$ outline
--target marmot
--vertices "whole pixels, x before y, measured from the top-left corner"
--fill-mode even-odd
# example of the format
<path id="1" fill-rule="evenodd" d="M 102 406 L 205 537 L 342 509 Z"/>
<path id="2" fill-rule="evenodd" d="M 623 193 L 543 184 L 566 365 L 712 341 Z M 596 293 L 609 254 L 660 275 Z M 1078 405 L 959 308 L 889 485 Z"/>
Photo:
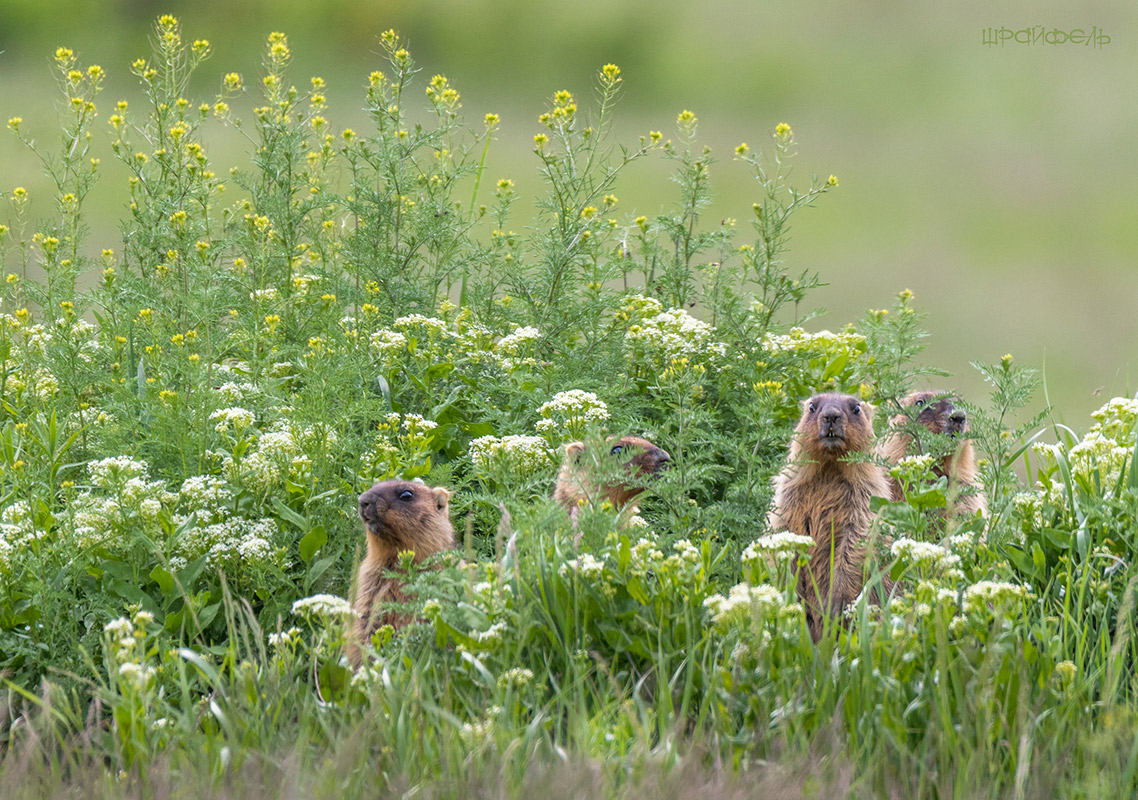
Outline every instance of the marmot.
<path id="1" fill-rule="evenodd" d="M 786 530 L 813 538 L 808 567 L 798 572 L 797 590 L 805 605 L 808 625 L 815 642 L 820 638 L 826 617 L 839 618 L 847 605 L 854 601 L 863 590 L 867 537 L 873 518 L 869 505 L 872 497 L 889 498 L 889 489 L 883 469 L 871 461 L 846 459 L 850 454 L 872 454 L 874 436 L 870 406 L 851 395 L 831 393 L 816 395 L 803 403 L 803 413 L 790 444 L 788 464 L 774 480 L 774 501 L 767 521 L 772 531 Z"/>
<path id="2" fill-rule="evenodd" d="M 956 406 L 957 399 L 944 392 L 919 391 L 909 394 L 901 403 L 902 407 L 920 409 L 914 418 L 903 412 L 891 419 L 891 433 L 879 442 L 878 453 L 892 465 L 915 450 L 912 435 L 904 432 L 902 428 L 911 418 L 936 435 L 944 435 L 959 440 L 958 447 L 946 454 L 933 469 L 938 476 L 948 476 L 951 515 L 974 516 L 978 510 L 987 517 L 986 498 L 978 487 L 976 458 L 970 439 L 962 436 L 969 430 L 967 416 L 964 410 Z M 893 501 L 904 500 L 901 486 L 895 478 L 887 476 Z"/>
<path id="3" fill-rule="evenodd" d="M 358 569 L 356 584 L 354 639 L 350 654 L 353 663 L 358 665 L 361 658 L 360 647 L 366 644 L 377 629 L 386 623 L 398 628 L 410 623 L 416 616 L 382 608 L 384 603 L 406 601 L 401 579 L 387 574 L 397 568 L 399 551 L 413 550 L 415 563 L 456 546 L 449 514 L 450 491 L 441 487 L 434 488 L 412 481 L 388 480 L 376 484 L 359 496 L 359 512 L 366 530 L 367 552 Z"/>
<path id="4" fill-rule="evenodd" d="M 552 498 L 571 512 L 583 501 L 608 500 L 619 511 L 644 490 L 644 481 L 669 466 L 670 454 L 645 439 L 627 435 L 617 441 L 614 436 L 606 440 L 609 455 L 618 458 L 625 472 L 630 474 L 631 480 L 595 486 L 593 480 L 598 464 L 589 464 L 585 443 L 578 441 L 565 445 L 565 453 Z"/>

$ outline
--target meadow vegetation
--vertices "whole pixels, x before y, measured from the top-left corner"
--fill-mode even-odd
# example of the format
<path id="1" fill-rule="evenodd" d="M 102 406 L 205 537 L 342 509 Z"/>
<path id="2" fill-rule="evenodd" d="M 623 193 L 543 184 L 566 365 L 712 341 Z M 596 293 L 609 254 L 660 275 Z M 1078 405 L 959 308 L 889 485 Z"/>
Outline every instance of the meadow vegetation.
<path id="1" fill-rule="evenodd" d="M 782 465 L 801 399 L 817 391 L 854 392 L 875 405 L 878 432 L 913 387 L 952 381 L 913 362 L 922 345 L 921 315 L 908 291 L 838 332 L 809 330 L 811 292 L 826 277 L 793 268 L 787 254 L 790 218 L 839 186 L 837 178 L 791 181 L 794 133 L 786 123 L 731 157 L 754 177 L 755 202 L 735 219 L 707 220 L 712 157 L 690 110 L 632 142 L 612 141 L 611 122 L 623 78 L 607 64 L 584 95 L 558 90 L 540 115 L 532 149 L 546 189 L 532 216 L 519 219 L 513 182 L 484 174 L 498 116 L 464 122 L 459 91 L 441 74 L 425 80 L 394 31 L 380 37 L 386 62 L 365 80 L 369 129 L 336 129 L 321 77 L 296 83 L 286 36 L 270 35 L 259 77 L 225 74 L 215 97 L 187 98 L 189 80 L 211 51 L 161 17 L 150 57 L 130 64 L 148 101 L 140 107 L 98 99 L 105 72 L 59 48 L 61 142 L 32 142 L 18 117 L 7 123 L 53 180 L 52 198 L 8 188 L 0 244 L 4 278 L 0 328 L 0 774 L 6 799 L 90 793 L 100 796 L 331 796 L 377 790 L 430 796 L 615 794 L 999 796 L 1129 796 L 1138 782 L 1138 690 L 1133 606 L 1138 573 L 1138 402 L 1118 397 L 1100 408 L 1085 434 L 1031 415 L 1039 380 L 1010 357 L 975 365 L 992 390 L 967 404 L 991 515 L 942 522 L 950 491 L 920 457 L 897 466 L 908 500 L 879 505 L 880 568 L 899 584 L 883 608 L 859 601 L 814 644 L 793 586 L 802 538 L 764 527 L 772 477 Z M 345 663 L 351 573 L 364 545 L 355 496 L 392 476 L 447 486 L 461 547 L 415 577 L 417 625 L 376 634 L 369 665 L 355 673 Z M 571 518 L 548 498 L 562 444 L 632 432 L 668 449 L 673 466 L 644 493 L 632 525 L 600 503 Z M 640 159 L 665 159 L 673 169 L 676 196 L 668 212 L 647 218 L 619 203 L 621 170 Z M 104 170 L 131 188 L 118 243 L 105 249 L 85 236 L 85 199 Z M 249 161 L 227 170 L 210 161 L 207 133 L 225 124 L 249 140 Z M 92 139 L 109 136 L 117 165 L 90 156 Z"/>

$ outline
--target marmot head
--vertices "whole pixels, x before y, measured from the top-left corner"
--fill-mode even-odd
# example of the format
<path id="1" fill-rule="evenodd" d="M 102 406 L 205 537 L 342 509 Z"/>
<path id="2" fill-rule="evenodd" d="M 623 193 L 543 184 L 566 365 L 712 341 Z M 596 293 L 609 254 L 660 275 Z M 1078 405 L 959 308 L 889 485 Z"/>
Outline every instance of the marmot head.
<path id="1" fill-rule="evenodd" d="M 620 508 L 644 490 L 646 480 L 669 467 L 671 459 L 669 453 L 644 438 L 632 436 L 619 437 L 609 437 L 605 443 L 608 448 L 607 457 L 613 459 L 628 479 L 606 484 L 602 490 L 603 495 Z M 579 473 L 589 471 L 584 463 L 585 443 L 578 441 L 565 445 L 565 458 L 559 482 L 561 501 L 568 501 L 575 497 L 584 496 L 583 491 L 588 482 Z M 603 468 L 597 472 L 604 472 Z"/>
<path id="2" fill-rule="evenodd" d="M 916 416 L 912 418 L 933 433 L 956 437 L 968 431 L 968 420 L 964 410 L 956 406 L 958 399 L 946 393 L 930 391 L 918 391 L 912 393 L 901 401 L 902 408 L 917 408 Z M 903 413 L 893 419 L 895 425 L 903 424 L 911 416 Z"/>
<path id="3" fill-rule="evenodd" d="M 402 549 L 414 550 L 420 559 L 451 546 L 453 539 L 453 530 L 449 517 L 449 491 L 442 487 L 431 487 L 418 482 L 399 480 L 387 480 L 376 484 L 359 496 L 359 512 L 367 533 L 384 543 Z"/>
<path id="4" fill-rule="evenodd" d="M 820 460 L 830 460 L 839 458 L 851 452 L 863 452 L 868 450 L 873 440 L 872 407 L 855 396 L 835 393 L 825 393 L 814 396 L 803 402 L 803 414 L 796 429 L 797 440 L 805 451 Z"/>

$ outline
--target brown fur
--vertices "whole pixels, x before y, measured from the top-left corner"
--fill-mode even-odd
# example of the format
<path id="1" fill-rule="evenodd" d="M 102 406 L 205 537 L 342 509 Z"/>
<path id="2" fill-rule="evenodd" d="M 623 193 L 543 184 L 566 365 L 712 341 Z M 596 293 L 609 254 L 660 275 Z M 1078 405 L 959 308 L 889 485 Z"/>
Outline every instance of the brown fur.
<path id="1" fill-rule="evenodd" d="M 979 487 L 977 478 L 978 472 L 974 450 L 970 439 L 962 437 L 969 431 L 966 413 L 955 405 L 955 399 L 941 392 L 917 391 L 905 397 L 901 404 L 905 408 L 921 406 L 914 420 L 934 434 L 960 438 L 960 443 L 954 452 L 947 453 L 933 471 L 939 476 L 948 476 L 948 488 L 951 505 L 949 515 L 974 516 L 978 510 L 987 517 L 987 500 Z M 902 412 L 891 419 L 891 430 L 878 444 L 878 454 L 894 465 L 902 458 L 921 448 L 910 434 L 904 432 L 900 429 L 912 417 Z M 895 478 L 888 476 L 892 499 L 896 501 L 904 499 L 902 488 Z"/>
<path id="2" fill-rule="evenodd" d="M 358 665 L 361 659 L 360 646 L 366 644 L 377 629 L 386 624 L 399 628 L 414 620 L 414 615 L 383 609 L 384 604 L 407 601 L 401 578 L 388 574 L 398 567 L 399 551 L 414 550 L 414 562 L 418 563 L 431 556 L 454 547 L 455 541 L 449 515 L 449 490 L 440 487 L 434 488 L 413 481 L 387 480 L 376 484 L 359 496 L 359 511 L 366 531 L 367 554 L 358 567 L 356 586 L 354 640 L 350 655 L 354 664 Z"/>
<path id="3" fill-rule="evenodd" d="M 790 444 L 788 464 L 774 480 L 774 502 L 767 521 L 772 531 L 787 530 L 814 539 L 807 568 L 799 571 L 797 590 L 805 605 L 810 632 L 816 642 L 820 638 L 826 617 L 839 619 L 844 609 L 862 593 L 868 534 L 873 518 L 870 508 L 870 498 L 890 496 L 883 469 L 871 462 L 844 459 L 852 453 L 872 453 L 874 437 L 870 406 L 852 395 L 818 394 L 803 403 L 803 413 Z"/>
<path id="4" fill-rule="evenodd" d="M 583 502 L 594 502 L 598 500 L 608 500 L 618 510 L 622 509 L 644 490 L 643 480 L 665 469 L 670 461 L 670 455 L 646 439 L 626 435 L 618 440 L 611 436 L 606 443 L 614 456 L 619 456 L 626 471 L 639 480 L 605 485 L 600 487 L 594 486 L 586 452 L 586 445 L 582 442 L 573 442 L 565 445 L 565 454 L 553 495 L 554 500 L 571 511 Z"/>

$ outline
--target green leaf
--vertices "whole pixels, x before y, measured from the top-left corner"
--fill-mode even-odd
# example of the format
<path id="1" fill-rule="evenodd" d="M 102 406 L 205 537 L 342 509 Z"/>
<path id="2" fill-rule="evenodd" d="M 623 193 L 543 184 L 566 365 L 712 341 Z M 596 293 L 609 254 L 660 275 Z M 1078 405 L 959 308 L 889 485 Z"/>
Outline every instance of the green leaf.
<path id="1" fill-rule="evenodd" d="M 833 359 L 826 368 L 822 377 L 822 381 L 825 382 L 835 377 L 842 372 L 849 360 L 849 353 L 843 352 Z"/>
<path id="2" fill-rule="evenodd" d="M 315 554 L 327 541 L 328 537 L 324 527 L 320 525 L 316 525 L 306 534 L 301 539 L 298 546 L 300 556 L 305 563 L 310 562 Z"/>
<path id="3" fill-rule="evenodd" d="M 334 554 L 318 560 L 314 562 L 308 571 L 307 578 L 309 582 L 315 581 L 335 563 L 338 558 L 337 554 Z"/>
<path id="4" fill-rule="evenodd" d="M 290 523 L 302 531 L 308 531 L 310 526 L 307 519 L 291 509 L 287 506 L 278 498 L 274 497 L 272 500 L 272 505 L 274 510 L 280 518 Z"/>
<path id="5" fill-rule="evenodd" d="M 150 579 L 158 585 L 163 594 L 168 597 L 173 595 L 176 585 L 173 575 L 161 565 L 156 565 L 149 574 Z"/>

